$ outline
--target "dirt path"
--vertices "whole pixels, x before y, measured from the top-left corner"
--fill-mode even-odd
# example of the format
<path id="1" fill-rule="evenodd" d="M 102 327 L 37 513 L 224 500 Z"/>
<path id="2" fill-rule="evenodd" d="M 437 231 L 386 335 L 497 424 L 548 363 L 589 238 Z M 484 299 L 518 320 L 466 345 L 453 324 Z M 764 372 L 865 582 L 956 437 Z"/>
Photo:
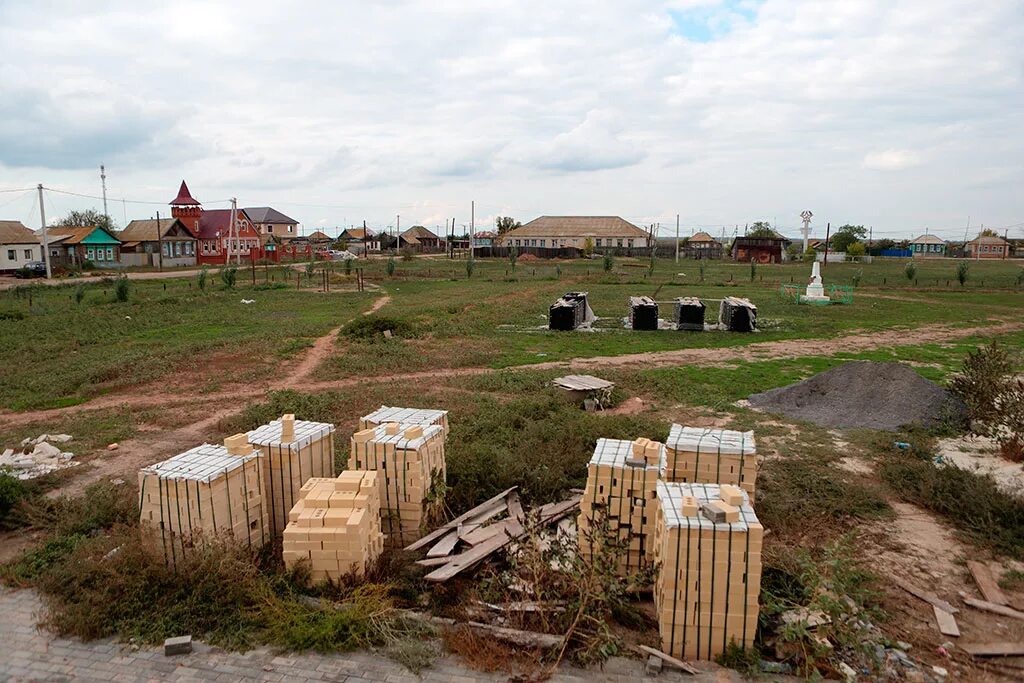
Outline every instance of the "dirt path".
<path id="1" fill-rule="evenodd" d="M 811 356 L 827 356 L 839 353 L 854 353 L 883 348 L 953 341 L 975 335 L 997 335 L 1024 329 L 1024 322 L 993 321 L 990 326 L 953 328 L 945 325 L 922 326 L 914 329 L 900 329 L 860 333 L 828 340 L 786 340 L 755 343 L 739 347 L 685 349 L 614 356 L 604 356 L 557 361 L 510 367 L 509 371 L 524 370 L 618 368 L 648 368 L 682 365 L 703 365 L 712 366 L 745 361 L 760 361 Z M 265 393 L 265 388 L 241 387 L 232 391 L 196 396 L 162 393 L 101 397 L 78 406 L 0 415 L 0 427 L 20 425 L 90 410 L 119 407 L 148 408 L 188 403 L 211 403 L 257 397 Z M 305 360 L 285 383 L 288 388 L 300 388 L 305 391 L 320 391 L 376 382 L 411 381 L 427 379 L 480 375 L 499 371 L 492 368 L 478 367 L 441 369 L 386 375 L 352 377 L 337 380 L 303 381 L 309 375 L 299 375 L 298 370 L 308 371 Z M 334 337 L 329 333 L 315 344 L 309 355 L 325 353 Z M 387 303 L 388 296 L 376 301 L 370 312 L 377 310 Z M 310 364 L 315 369 L 317 360 Z"/>

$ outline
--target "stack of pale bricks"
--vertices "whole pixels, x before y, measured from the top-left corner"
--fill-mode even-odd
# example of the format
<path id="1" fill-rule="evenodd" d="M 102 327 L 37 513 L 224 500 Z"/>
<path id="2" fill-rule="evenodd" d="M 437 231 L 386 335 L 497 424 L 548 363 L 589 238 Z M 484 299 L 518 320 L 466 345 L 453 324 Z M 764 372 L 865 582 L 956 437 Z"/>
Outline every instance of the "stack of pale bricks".
<path id="1" fill-rule="evenodd" d="M 204 537 L 230 538 L 256 548 L 263 545 L 269 535 L 261 474 L 261 453 L 249 445 L 243 433 L 226 438 L 223 446 L 204 444 L 159 463 L 143 468 L 139 473 L 139 497 L 140 523 L 159 531 L 165 554 L 174 560 Z"/>
<path id="2" fill-rule="evenodd" d="M 599 439 L 588 467 L 588 479 L 580 505 L 578 524 L 578 537 L 581 552 L 592 558 L 604 545 L 610 545 L 607 551 L 616 557 L 622 576 L 645 569 L 649 564 L 648 552 L 654 540 L 654 523 L 652 506 L 656 495 L 656 484 L 665 466 L 665 448 L 663 444 L 643 438 L 634 441 Z"/>
<path id="3" fill-rule="evenodd" d="M 419 538 L 426 523 L 439 513 L 444 500 L 434 494 L 446 481 L 445 432 L 440 424 L 411 424 L 388 422 L 376 427 L 369 427 L 356 432 L 352 437 L 348 469 L 374 471 L 378 473 L 378 485 L 380 490 L 382 527 L 390 545 L 403 545 Z"/>
<path id="4" fill-rule="evenodd" d="M 620 574 L 626 575 L 656 565 L 655 595 L 663 650 L 670 655 L 709 660 L 722 653 L 731 640 L 740 646 L 751 646 L 758 616 L 763 530 L 752 507 L 758 464 L 753 433 L 672 425 L 666 446 L 643 439 L 631 442 L 600 439 L 588 468 L 588 480 L 581 506 L 579 542 L 582 555 L 593 555 L 597 543 L 611 541 L 619 549 L 625 544 L 625 556 L 619 563 Z M 595 540 L 595 531 L 606 520 L 607 541 Z"/>
<path id="5" fill-rule="evenodd" d="M 299 499 L 289 513 L 288 523 L 283 533 L 283 558 L 286 566 L 292 567 L 301 562 L 309 562 L 312 581 L 338 580 L 345 574 L 362 575 L 383 550 L 383 536 L 380 523 L 380 497 L 376 471 L 344 471 L 336 478 L 313 478 L 308 480 L 299 491 Z"/>

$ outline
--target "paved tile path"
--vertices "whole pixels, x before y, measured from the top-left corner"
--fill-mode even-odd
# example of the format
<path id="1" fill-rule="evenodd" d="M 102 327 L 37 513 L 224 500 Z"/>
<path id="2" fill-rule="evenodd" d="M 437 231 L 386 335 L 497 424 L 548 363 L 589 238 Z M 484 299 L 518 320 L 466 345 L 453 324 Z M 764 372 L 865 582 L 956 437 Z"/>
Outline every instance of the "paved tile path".
<path id="1" fill-rule="evenodd" d="M 35 627 L 42 604 L 34 591 L 0 588 L 0 682 L 57 681 L 101 681 L 105 683 L 130 683 L 154 681 L 270 681 L 369 683 L 470 683 L 507 680 L 506 676 L 480 673 L 465 668 L 450 657 L 441 657 L 420 678 L 391 660 L 365 652 L 334 655 L 296 654 L 281 656 L 264 649 L 242 654 L 225 652 L 197 644 L 193 654 L 166 658 L 160 650 L 148 649 L 134 650 L 109 640 L 84 643 L 55 637 Z M 643 679 L 643 667 L 639 661 L 614 657 L 602 670 L 585 671 L 565 666 L 552 680 L 568 683 L 591 683 L 598 681 L 621 683 Z M 728 671 L 686 677 L 666 670 L 654 680 L 667 683 L 687 682 L 700 683 L 740 681 L 739 677 Z"/>

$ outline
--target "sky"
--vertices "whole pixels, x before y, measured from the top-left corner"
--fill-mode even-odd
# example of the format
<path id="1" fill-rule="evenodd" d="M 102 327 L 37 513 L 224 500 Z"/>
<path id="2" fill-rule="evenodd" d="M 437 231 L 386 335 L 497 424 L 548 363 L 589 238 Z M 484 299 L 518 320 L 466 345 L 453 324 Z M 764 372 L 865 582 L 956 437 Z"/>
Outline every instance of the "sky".
<path id="1" fill-rule="evenodd" d="M 206 208 L 271 205 L 299 221 L 306 233 L 363 224 L 378 228 L 420 224 L 443 231 L 447 221 L 486 230 L 502 214 L 524 222 L 541 215 L 619 215 L 639 225 L 660 224 L 660 235 L 673 236 L 678 214 L 683 236 L 699 230 L 729 235 L 760 219 L 795 237 L 803 209 L 813 211 L 812 234 L 846 223 L 870 226 L 874 237 L 910 238 L 927 231 L 952 240 L 986 227 L 1024 238 L 1024 0 L 676 0 L 672 1 L 386 0 L 379 2 L 105 2 L 0 0 L 0 217 L 39 227 L 36 184 L 43 183 L 48 218 L 81 208 L 102 209 L 99 165 L 106 167 L 109 214 L 118 222 L 166 213 L 182 179 Z"/>

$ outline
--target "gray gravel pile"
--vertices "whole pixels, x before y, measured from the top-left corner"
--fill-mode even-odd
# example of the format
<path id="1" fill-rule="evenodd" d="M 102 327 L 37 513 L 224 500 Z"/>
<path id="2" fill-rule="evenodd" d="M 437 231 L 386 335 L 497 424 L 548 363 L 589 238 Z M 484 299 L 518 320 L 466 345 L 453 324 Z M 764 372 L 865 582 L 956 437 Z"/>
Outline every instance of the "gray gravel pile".
<path id="1" fill-rule="evenodd" d="M 829 427 L 892 430 L 913 424 L 929 427 L 944 422 L 962 422 L 966 410 L 961 402 L 940 386 L 924 378 L 910 368 L 900 363 L 859 361 L 847 363 L 792 385 L 752 395 L 748 399 L 753 408 Z"/>

